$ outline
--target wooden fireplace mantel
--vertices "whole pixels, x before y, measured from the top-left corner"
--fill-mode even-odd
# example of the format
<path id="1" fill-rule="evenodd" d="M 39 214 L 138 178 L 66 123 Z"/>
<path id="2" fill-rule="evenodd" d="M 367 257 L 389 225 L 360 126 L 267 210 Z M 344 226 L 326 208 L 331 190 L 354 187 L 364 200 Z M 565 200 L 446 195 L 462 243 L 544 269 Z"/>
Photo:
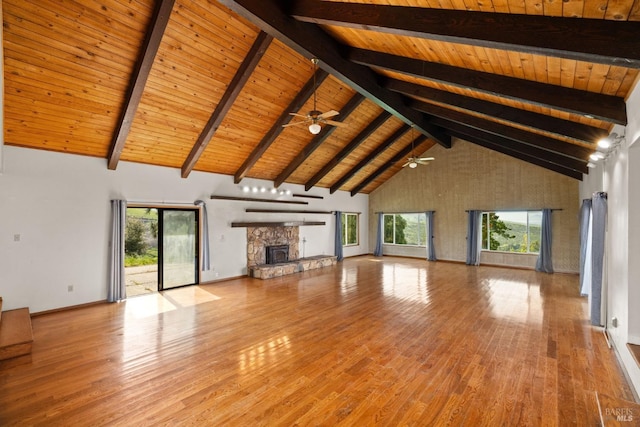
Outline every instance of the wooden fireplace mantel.
<path id="1" fill-rule="evenodd" d="M 322 221 L 282 221 L 280 222 L 232 222 L 230 227 L 279 227 L 302 226 L 315 226 L 326 225 L 326 222 Z"/>

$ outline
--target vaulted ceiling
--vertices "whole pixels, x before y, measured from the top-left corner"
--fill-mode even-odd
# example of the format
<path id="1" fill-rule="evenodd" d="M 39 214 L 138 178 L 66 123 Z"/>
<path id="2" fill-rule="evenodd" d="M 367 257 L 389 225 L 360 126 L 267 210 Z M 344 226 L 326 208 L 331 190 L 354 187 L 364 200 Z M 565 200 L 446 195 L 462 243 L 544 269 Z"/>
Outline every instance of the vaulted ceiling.
<path id="1" fill-rule="evenodd" d="M 453 138 L 460 138 L 580 180 L 598 139 L 608 134 L 614 124 L 626 125 L 625 99 L 637 81 L 640 60 L 640 0 L 489 0 L 378 0 L 374 1 L 174 0 L 3 0 L 5 97 L 5 144 L 105 158 L 105 168 L 116 169 L 122 160 L 179 168 L 186 179 L 193 170 L 232 175 L 237 183 L 248 177 L 272 180 L 277 187 L 285 182 L 367 194 L 398 172 L 412 153 L 421 154 L 437 143 L 452 150 Z M 341 112 L 332 118 L 341 126 L 323 124 L 320 133 L 313 136 L 305 125 L 287 126 L 312 110 Z"/>

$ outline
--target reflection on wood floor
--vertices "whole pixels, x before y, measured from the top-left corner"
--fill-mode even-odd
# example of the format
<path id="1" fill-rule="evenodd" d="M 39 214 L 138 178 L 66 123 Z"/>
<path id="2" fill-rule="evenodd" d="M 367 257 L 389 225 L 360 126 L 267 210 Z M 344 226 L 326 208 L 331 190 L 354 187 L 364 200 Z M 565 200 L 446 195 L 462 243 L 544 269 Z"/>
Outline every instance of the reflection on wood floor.
<path id="1" fill-rule="evenodd" d="M 579 297 L 577 276 L 394 258 L 359 257 L 345 260 L 337 266 L 269 280 L 246 278 L 132 298 L 121 304 L 106 304 L 44 315 L 33 318 L 34 342 L 31 361 L 20 365 L 0 365 L 0 425 L 244 425 L 411 425 L 428 426 L 442 424 L 480 426 L 599 425 L 595 393 L 632 400 L 631 392 L 601 332 L 589 327 L 585 299 Z"/>

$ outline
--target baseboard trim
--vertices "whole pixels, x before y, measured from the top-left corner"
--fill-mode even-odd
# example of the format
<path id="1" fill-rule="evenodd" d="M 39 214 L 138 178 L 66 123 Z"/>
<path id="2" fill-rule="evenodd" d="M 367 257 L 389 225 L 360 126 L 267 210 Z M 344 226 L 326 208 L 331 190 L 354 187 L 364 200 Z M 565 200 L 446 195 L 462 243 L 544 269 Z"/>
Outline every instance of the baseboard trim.
<path id="1" fill-rule="evenodd" d="M 66 311 L 75 310 L 89 307 L 108 303 L 107 300 L 100 300 L 98 301 L 71 306 L 67 306 L 54 309 L 47 310 L 31 313 L 31 318 L 36 317 L 44 315 L 56 313 Z"/>
<path id="2" fill-rule="evenodd" d="M 246 275 L 241 275 L 229 277 L 222 278 L 199 283 L 196 286 L 219 284 L 219 283 L 233 280 L 240 279 L 248 277 L 248 275 L 244 274 Z"/>

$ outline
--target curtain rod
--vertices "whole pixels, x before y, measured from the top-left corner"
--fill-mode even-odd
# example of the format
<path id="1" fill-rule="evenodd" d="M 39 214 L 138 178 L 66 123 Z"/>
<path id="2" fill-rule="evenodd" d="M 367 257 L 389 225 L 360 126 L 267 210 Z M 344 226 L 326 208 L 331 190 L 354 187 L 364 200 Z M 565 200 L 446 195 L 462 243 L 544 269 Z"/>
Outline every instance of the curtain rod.
<path id="1" fill-rule="evenodd" d="M 542 208 L 538 209 L 496 209 L 490 210 L 480 209 L 476 209 L 477 211 L 488 212 L 524 212 L 541 211 L 544 209 Z M 549 210 L 554 211 L 561 211 L 564 209 L 560 208 L 552 208 Z M 464 212 L 468 212 L 472 211 L 468 209 Z"/>
<path id="2" fill-rule="evenodd" d="M 374 214 L 380 214 L 378 213 L 387 214 L 412 214 L 430 212 L 437 212 L 434 210 L 422 210 L 420 211 L 400 211 L 396 212 L 392 211 L 375 211 Z"/>
<path id="3" fill-rule="evenodd" d="M 184 202 L 164 202 L 148 201 L 144 202 L 138 201 L 127 201 L 127 207 L 143 207 L 166 206 L 198 206 L 194 203 Z"/>

